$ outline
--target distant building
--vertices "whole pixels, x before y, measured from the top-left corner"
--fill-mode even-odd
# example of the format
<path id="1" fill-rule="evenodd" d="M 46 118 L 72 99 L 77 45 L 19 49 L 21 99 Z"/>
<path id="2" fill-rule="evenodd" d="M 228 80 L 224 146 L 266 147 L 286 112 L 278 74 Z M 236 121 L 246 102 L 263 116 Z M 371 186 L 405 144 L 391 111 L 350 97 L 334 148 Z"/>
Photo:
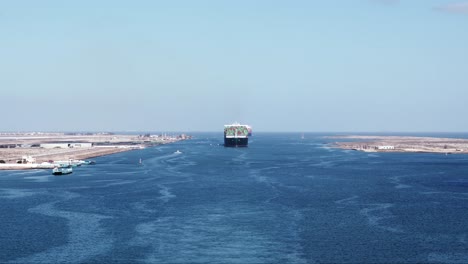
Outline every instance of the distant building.
<path id="1" fill-rule="evenodd" d="M 377 149 L 380 150 L 393 150 L 396 148 L 393 146 L 377 146 Z"/>
<path id="2" fill-rule="evenodd" d="M 2 144 L 1 146 L 0 144 L 0 148 L 15 148 L 18 146 L 15 144 Z"/>
<path id="3" fill-rule="evenodd" d="M 39 145 L 41 146 L 39 147 L 48 149 L 59 148 L 69 148 L 69 144 L 67 143 L 44 143 Z"/>
<path id="4" fill-rule="evenodd" d="M 69 147 L 74 148 L 88 148 L 93 146 L 93 143 L 71 143 L 71 146 Z"/>
<path id="5" fill-rule="evenodd" d="M 36 159 L 31 156 L 22 156 L 22 163 L 25 164 L 32 164 L 36 163 Z"/>
<path id="6" fill-rule="evenodd" d="M 76 143 L 58 142 L 56 143 L 43 143 L 39 145 L 41 146 L 39 147 L 48 149 L 59 148 L 88 148 L 93 146 L 93 144 L 92 143 L 74 142 Z"/>

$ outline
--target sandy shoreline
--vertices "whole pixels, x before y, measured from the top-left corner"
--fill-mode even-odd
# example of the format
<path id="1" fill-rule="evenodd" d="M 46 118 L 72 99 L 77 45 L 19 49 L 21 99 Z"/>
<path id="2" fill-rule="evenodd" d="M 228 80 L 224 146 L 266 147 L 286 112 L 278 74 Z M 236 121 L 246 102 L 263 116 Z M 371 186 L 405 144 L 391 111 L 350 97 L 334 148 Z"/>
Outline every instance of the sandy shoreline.
<path id="1" fill-rule="evenodd" d="M 102 156 L 154 146 L 171 143 L 190 138 L 184 135 L 174 136 L 162 136 L 116 135 L 112 134 L 84 135 L 70 135 L 55 133 L 51 134 L 32 135 L 30 134 L 0 135 L 0 170 L 17 170 L 47 168 L 53 167 L 53 163 L 59 161 L 80 160 L 84 160 Z"/>
<path id="2" fill-rule="evenodd" d="M 329 138 L 354 140 L 347 142 L 335 142 L 332 146 L 343 149 L 348 149 L 367 152 L 401 152 L 424 153 L 461 154 L 468 154 L 468 139 L 446 138 L 425 137 L 403 136 L 370 136 L 351 135 L 347 136 L 339 136 L 327 137 Z"/>
<path id="3" fill-rule="evenodd" d="M 56 161 L 55 160 L 67 161 L 65 160 L 85 160 L 93 158 L 98 157 L 104 156 L 127 151 L 135 150 L 135 148 L 129 149 L 131 148 L 102 148 L 98 149 L 92 149 L 66 153 L 59 153 L 55 154 L 51 153 L 44 158 L 44 159 Z M 41 169 L 53 167 L 38 163 L 30 164 L 16 164 L 7 163 L 5 164 L 0 164 L 0 170 L 14 170 L 37 169 Z"/>

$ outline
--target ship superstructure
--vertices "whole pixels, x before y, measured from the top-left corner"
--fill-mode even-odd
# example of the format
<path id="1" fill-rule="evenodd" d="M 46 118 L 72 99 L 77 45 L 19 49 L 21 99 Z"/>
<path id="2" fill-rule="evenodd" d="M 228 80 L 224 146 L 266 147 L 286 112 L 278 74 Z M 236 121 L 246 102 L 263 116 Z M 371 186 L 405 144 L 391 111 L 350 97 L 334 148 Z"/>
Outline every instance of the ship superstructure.
<path id="1" fill-rule="evenodd" d="M 234 124 L 224 126 L 224 146 L 229 147 L 247 147 L 248 145 L 248 139 L 250 133 L 251 135 L 251 127 L 247 125 L 242 125 L 238 123 L 234 123 Z"/>
<path id="2" fill-rule="evenodd" d="M 252 135 L 252 127 L 250 125 L 246 125 L 246 126 L 248 130 L 248 137 L 251 137 Z"/>

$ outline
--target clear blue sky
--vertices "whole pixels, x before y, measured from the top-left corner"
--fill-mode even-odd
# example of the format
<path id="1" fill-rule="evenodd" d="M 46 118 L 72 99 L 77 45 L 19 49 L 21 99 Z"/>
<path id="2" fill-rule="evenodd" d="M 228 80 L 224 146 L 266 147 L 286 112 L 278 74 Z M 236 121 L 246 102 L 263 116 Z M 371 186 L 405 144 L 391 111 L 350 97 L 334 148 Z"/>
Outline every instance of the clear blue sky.
<path id="1" fill-rule="evenodd" d="M 270 0 L 204 1 L 51 1 L 0 1 L 0 131 L 112 130 L 165 131 L 221 131 L 224 124 L 236 121 L 250 124 L 259 131 L 468 131 L 468 1 L 420 0 L 380 0 L 274 1 Z"/>

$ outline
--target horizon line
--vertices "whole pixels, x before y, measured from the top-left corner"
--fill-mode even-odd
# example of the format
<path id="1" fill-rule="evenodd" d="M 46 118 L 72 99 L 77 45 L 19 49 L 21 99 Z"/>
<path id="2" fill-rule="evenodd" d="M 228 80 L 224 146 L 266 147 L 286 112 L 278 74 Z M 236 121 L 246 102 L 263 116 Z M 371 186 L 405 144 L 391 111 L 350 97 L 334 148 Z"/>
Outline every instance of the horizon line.
<path id="1" fill-rule="evenodd" d="M 117 134 L 128 133 L 156 133 L 160 134 L 177 133 L 222 133 L 222 130 L 204 130 L 206 131 L 198 130 L 193 131 L 173 130 L 166 130 L 168 131 L 160 130 L 101 130 L 91 130 L 69 131 L 66 130 L 62 131 L 43 131 L 39 130 L 35 131 L 29 130 L 20 130 L 18 131 L 0 131 L 0 133 L 95 133 L 93 134 L 102 133 L 113 133 Z M 367 134 L 372 133 L 376 133 L 380 134 L 387 133 L 468 133 L 468 131 L 303 131 L 299 130 L 295 131 L 283 131 L 267 130 L 263 130 L 255 131 L 254 129 L 253 133 L 314 133 L 318 134 L 319 133 L 344 133 L 349 134 L 356 133 L 358 134 L 363 133 Z"/>

